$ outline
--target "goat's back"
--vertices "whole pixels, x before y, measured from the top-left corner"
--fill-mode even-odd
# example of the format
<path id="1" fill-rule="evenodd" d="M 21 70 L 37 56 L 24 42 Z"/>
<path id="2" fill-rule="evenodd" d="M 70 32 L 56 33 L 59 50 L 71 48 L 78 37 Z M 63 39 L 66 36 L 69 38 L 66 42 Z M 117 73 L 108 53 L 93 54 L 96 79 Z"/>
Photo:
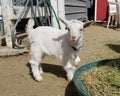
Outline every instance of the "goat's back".
<path id="1" fill-rule="evenodd" d="M 58 56 L 58 55 L 63 53 L 64 51 L 68 52 L 65 50 L 69 50 L 66 48 L 69 46 L 66 35 L 68 33 L 65 31 L 63 31 L 56 28 L 45 26 L 40 26 L 42 27 L 38 27 L 34 29 L 29 32 L 29 37 L 32 47 L 37 48 L 39 48 L 39 50 L 43 50 L 41 51 L 49 55 L 53 55 Z"/>
<path id="2" fill-rule="evenodd" d="M 59 29 L 47 26 L 41 26 L 39 27 L 38 27 L 34 29 L 31 30 L 28 34 L 29 37 L 33 39 L 31 40 L 35 40 L 37 42 L 44 41 L 45 39 L 46 42 L 50 40 L 55 40 L 53 39 L 61 38 L 61 39 L 68 33 L 65 31 L 59 30 Z"/>

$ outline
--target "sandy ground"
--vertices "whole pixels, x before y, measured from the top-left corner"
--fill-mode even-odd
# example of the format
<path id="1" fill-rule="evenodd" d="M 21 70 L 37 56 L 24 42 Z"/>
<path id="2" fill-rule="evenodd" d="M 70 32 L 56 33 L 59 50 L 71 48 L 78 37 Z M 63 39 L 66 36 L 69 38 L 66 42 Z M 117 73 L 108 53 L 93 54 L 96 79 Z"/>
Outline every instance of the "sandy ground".
<path id="1" fill-rule="evenodd" d="M 5 57 L 0 57 L 0 96 L 78 96 L 75 88 L 73 83 L 66 80 L 65 72 L 63 70 L 59 60 L 55 58 L 50 57 L 46 56 L 42 63 L 43 69 L 45 73 L 43 75 L 43 81 L 41 82 L 36 82 L 32 77 L 30 74 L 30 71 L 28 65 L 28 61 L 30 57 L 29 58 L 29 53 L 28 53 L 21 55 L 17 56 Z M 88 63 L 91 62 L 104 59 L 119 58 L 120 58 L 120 28 L 114 29 L 108 29 L 103 26 L 97 25 L 91 25 L 85 29 L 83 47 L 80 52 L 81 61 L 79 65 L 79 67 Z"/>

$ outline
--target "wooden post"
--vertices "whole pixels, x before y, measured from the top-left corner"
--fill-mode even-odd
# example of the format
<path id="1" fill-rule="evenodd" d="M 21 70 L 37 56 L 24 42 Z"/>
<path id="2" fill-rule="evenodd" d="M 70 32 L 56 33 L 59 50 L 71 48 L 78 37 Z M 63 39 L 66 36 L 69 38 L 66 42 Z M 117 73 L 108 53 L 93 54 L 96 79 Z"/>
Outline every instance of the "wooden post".
<path id="1" fill-rule="evenodd" d="M 65 5 L 64 1 L 66 0 L 58 0 L 57 7 L 58 5 L 58 16 L 62 18 L 63 19 L 65 19 Z M 64 30 L 65 30 L 65 25 L 61 22 L 60 21 L 61 29 Z"/>
<path id="2" fill-rule="evenodd" d="M 54 8 L 55 11 L 57 16 L 58 16 L 64 19 L 65 17 L 65 9 L 64 0 L 50 0 L 53 8 Z M 52 19 L 53 17 L 53 22 L 52 23 L 54 27 L 58 28 L 58 25 L 56 19 L 54 15 L 54 14 L 53 12 L 53 16 Z M 62 29 L 65 29 L 65 27 L 63 23 L 60 23 Z"/>
<path id="3" fill-rule="evenodd" d="M 52 7 L 53 7 L 56 14 L 58 15 L 57 10 L 57 0 L 50 0 L 51 2 Z M 57 28 L 58 28 L 58 25 L 56 20 L 55 15 L 53 12 L 53 9 L 52 12 L 52 25 Z"/>
<path id="4" fill-rule="evenodd" d="M 5 38 L 6 43 L 7 47 L 13 47 L 12 44 L 11 32 L 13 25 L 13 24 L 10 18 L 12 18 L 10 17 L 14 14 L 13 11 L 13 5 L 12 0 L 1 0 L 1 5 L 3 20 L 4 24 Z"/>

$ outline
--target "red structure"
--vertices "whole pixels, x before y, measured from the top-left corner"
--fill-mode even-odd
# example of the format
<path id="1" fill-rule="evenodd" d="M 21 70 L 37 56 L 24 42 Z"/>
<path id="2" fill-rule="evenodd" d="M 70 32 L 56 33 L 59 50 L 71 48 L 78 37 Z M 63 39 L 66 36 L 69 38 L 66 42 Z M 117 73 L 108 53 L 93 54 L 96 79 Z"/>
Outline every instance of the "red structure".
<path id="1" fill-rule="evenodd" d="M 95 0 L 95 21 L 97 22 L 106 21 L 108 16 L 108 1 L 106 0 Z"/>

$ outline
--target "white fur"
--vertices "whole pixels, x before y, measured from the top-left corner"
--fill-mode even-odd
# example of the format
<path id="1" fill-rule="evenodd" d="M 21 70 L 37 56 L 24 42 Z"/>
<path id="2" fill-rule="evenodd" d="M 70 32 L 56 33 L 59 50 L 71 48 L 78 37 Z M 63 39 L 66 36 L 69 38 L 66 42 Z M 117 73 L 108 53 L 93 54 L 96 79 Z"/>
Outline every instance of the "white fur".
<path id="1" fill-rule="evenodd" d="M 40 64 L 42 60 L 43 55 L 46 54 L 50 56 L 54 56 L 58 58 L 62 61 L 64 68 L 64 69 L 67 73 L 67 76 L 68 80 L 72 80 L 74 73 L 76 69 L 76 67 L 80 61 L 79 54 L 79 47 L 82 46 L 83 32 L 82 30 L 84 26 L 84 23 L 80 21 L 76 20 L 66 21 L 68 20 L 61 20 L 66 26 L 68 30 L 64 31 L 59 29 L 47 26 L 41 26 L 34 29 L 33 30 L 34 21 L 35 20 L 31 19 L 28 21 L 27 30 L 30 43 L 31 57 L 31 58 L 29 62 L 31 64 L 31 68 L 32 70 L 33 76 L 37 81 L 41 81 L 42 80 L 42 76 L 41 75 L 43 72 L 41 67 Z M 75 41 L 72 41 L 72 36 L 76 36 Z M 75 64 L 72 64 L 68 61 L 71 59 L 72 59 L 74 63 Z M 77 49 L 78 50 L 74 50 L 72 47 L 72 46 Z"/>

